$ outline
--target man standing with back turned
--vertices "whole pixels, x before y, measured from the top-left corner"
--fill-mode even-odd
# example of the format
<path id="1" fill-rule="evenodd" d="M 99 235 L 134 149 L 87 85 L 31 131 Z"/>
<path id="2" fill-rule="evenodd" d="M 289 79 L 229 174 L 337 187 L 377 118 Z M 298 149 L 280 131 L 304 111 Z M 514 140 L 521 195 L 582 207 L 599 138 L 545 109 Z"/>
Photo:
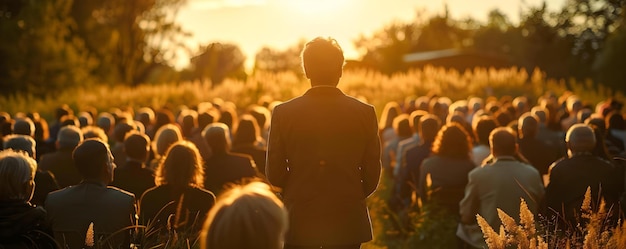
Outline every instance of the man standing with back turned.
<path id="1" fill-rule="evenodd" d="M 271 184 L 283 188 L 283 200 L 289 212 L 289 230 L 286 236 L 285 249 L 322 248 L 360 248 L 361 243 L 372 240 L 372 233 L 366 199 L 377 188 L 381 170 L 380 155 L 381 151 L 377 125 L 377 119 L 374 107 L 344 94 L 341 90 L 336 87 L 342 74 L 344 59 L 342 50 L 334 39 L 327 39 L 318 37 L 305 45 L 302 54 L 302 61 L 305 74 L 312 86 L 305 94 L 275 107 L 272 116 L 268 145 L 268 152 L 266 174 Z"/>

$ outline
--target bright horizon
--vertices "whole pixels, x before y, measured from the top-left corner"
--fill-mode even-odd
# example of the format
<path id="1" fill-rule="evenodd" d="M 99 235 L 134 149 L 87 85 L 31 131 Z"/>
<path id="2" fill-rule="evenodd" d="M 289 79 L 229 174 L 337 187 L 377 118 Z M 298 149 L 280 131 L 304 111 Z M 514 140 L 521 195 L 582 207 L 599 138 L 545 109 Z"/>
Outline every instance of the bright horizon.
<path id="1" fill-rule="evenodd" d="M 470 17 L 482 21 L 486 20 L 488 12 L 497 8 L 507 16 L 511 22 L 518 23 L 520 10 L 527 10 L 529 6 L 539 6 L 542 0 L 485 0 L 477 1 L 455 0 L 341 0 L 189 0 L 178 12 L 177 20 L 185 30 L 194 34 L 187 43 L 192 51 L 196 51 L 199 45 L 205 45 L 214 42 L 232 43 L 240 47 L 246 58 L 246 70 L 253 68 L 255 54 L 264 46 L 279 50 L 292 46 L 302 39 L 309 40 L 317 36 L 334 37 L 343 48 L 346 59 L 357 59 L 361 56 L 352 43 L 361 35 L 368 36 L 372 33 L 395 21 L 403 22 L 414 20 L 418 11 L 422 11 L 428 17 L 443 12 L 446 4 L 451 17 L 456 19 Z M 560 9 L 566 0 L 546 0 L 547 7 L 552 10 Z M 175 66 L 181 69 L 189 64 L 188 55 L 180 53 Z"/>

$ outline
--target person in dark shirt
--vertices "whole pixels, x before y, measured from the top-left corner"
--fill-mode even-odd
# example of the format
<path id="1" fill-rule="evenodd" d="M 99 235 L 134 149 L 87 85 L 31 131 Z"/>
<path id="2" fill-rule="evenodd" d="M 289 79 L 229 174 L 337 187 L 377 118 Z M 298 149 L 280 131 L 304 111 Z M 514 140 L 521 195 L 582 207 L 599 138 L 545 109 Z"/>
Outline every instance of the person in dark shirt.
<path id="1" fill-rule="evenodd" d="M 140 197 L 146 190 L 155 186 L 154 171 L 145 167 L 148 156 L 150 147 L 150 141 L 147 135 L 136 132 L 129 133 L 124 141 L 124 148 L 126 156 L 126 162 L 115 169 L 115 173 L 114 180 L 111 185 L 130 192 Z"/>
<path id="2" fill-rule="evenodd" d="M 37 166 L 36 161 L 24 151 L 15 151 L 11 149 L 0 151 L 0 248 L 60 248 L 52 238 L 53 233 L 50 225 L 46 219 L 46 211 L 41 207 L 35 207 L 29 202 L 33 194 L 35 187 L 34 179 Z"/>
<path id="3" fill-rule="evenodd" d="M 247 178 L 253 178 L 259 175 L 251 156 L 243 154 L 230 153 L 231 145 L 229 127 L 222 123 L 214 123 L 208 125 L 202 133 L 212 151 L 212 155 L 205 159 L 205 175 L 204 184 L 207 189 L 215 193 L 220 193 L 227 188 L 229 184 L 239 184 Z"/>

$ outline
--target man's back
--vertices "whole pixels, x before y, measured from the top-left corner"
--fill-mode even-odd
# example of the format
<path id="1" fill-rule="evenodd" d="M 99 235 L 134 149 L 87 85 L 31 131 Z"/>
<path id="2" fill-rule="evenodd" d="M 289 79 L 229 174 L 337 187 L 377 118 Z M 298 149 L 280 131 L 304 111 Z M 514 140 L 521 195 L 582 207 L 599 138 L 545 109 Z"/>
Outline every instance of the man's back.
<path id="1" fill-rule="evenodd" d="M 374 108 L 342 93 L 338 88 L 325 86 L 310 89 L 302 96 L 277 106 L 273 111 L 268 152 L 267 176 L 271 183 L 283 188 L 284 200 L 290 213 L 290 229 L 285 242 L 296 245 L 314 245 L 318 244 L 335 245 L 362 243 L 371 239 L 370 223 L 365 200 L 375 189 L 378 183 L 380 172 L 380 144 L 376 117 Z"/>
<path id="2" fill-rule="evenodd" d="M 62 245 L 66 245 L 70 248 L 80 248 L 84 247 L 86 232 L 91 222 L 93 226 L 95 237 L 95 241 L 106 238 L 107 236 L 128 226 L 134 225 L 135 209 L 135 199 L 133 194 L 118 189 L 113 187 L 107 187 L 102 184 L 94 182 L 82 182 L 81 184 L 50 193 L 47 198 L 45 208 L 48 212 L 48 216 L 53 226 L 55 237 Z M 129 233 L 123 233 L 109 241 L 114 248 L 121 246 L 120 244 L 128 242 L 124 236 Z"/>
<path id="3" fill-rule="evenodd" d="M 546 196 L 547 214 L 554 215 L 553 210 L 560 213 L 573 222 L 575 219 L 574 213 L 579 213 L 587 187 L 591 187 L 592 200 L 598 200 L 598 195 L 601 195 L 607 203 L 607 207 L 617 203 L 620 195 L 623 190 L 623 173 L 614 165 L 610 162 L 598 157 L 591 155 L 578 155 L 565 159 L 556 162 L 550 171 L 550 181 L 546 189 Z M 564 215 L 561 211 L 565 211 Z"/>

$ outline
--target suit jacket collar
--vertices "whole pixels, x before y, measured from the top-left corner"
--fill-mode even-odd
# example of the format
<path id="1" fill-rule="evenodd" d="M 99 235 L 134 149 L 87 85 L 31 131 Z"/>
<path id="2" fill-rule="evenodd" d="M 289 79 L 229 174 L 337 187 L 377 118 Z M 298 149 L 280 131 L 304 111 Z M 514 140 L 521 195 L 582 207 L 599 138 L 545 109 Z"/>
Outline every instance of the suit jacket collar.
<path id="1" fill-rule="evenodd" d="M 331 86 L 315 86 L 317 87 L 313 87 L 306 91 L 307 92 L 303 95 L 311 96 L 330 95 L 345 95 L 339 88 Z"/>

